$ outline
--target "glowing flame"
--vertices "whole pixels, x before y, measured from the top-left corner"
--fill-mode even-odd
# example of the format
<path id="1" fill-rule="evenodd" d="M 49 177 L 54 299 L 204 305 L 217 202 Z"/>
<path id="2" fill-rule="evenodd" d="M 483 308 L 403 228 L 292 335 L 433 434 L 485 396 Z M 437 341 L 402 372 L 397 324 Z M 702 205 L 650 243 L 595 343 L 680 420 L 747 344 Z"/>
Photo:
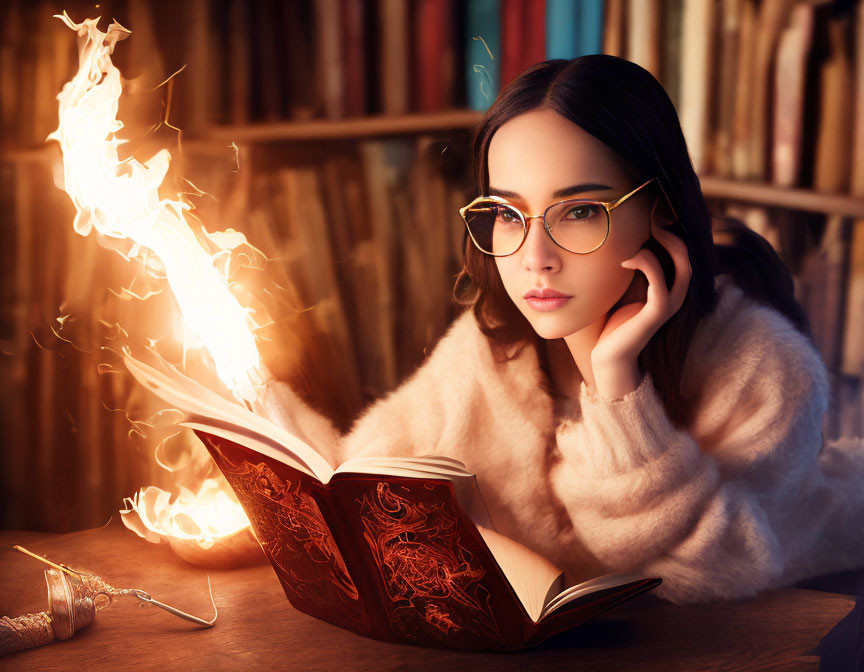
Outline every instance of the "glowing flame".
<path id="1" fill-rule="evenodd" d="M 238 397 L 254 402 L 260 361 L 250 317 L 229 289 L 226 279 L 214 263 L 216 257 L 203 248 L 184 216 L 191 206 L 180 200 L 160 199 L 158 190 L 167 172 L 171 156 L 164 148 L 143 164 L 134 158 L 121 161 L 116 148 L 124 142 L 115 135 L 124 126 L 117 118 L 118 102 L 122 90 L 119 70 L 112 64 L 110 56 L 116 43 L 131 33 L 115 20 L 104 34 L 97 28 L 98 18 L 76 24 L 65 14 L 56 16 L 84 38 L 79 55 L 79 68 L 73 79 L 65 84 L 59 96 L 59 127 L 47 137 L 62 146 L 64 188 L 76 205 L 75 232 L 87 237 L 94 228 L 101 236 L 128 243 L 124 256 L 136 257 L 163 273 L 179 305 L 186 327 L 210 353 L 220 378 Z M 231 230 L 207 236 L 226 253 L 246 241 L 243 235 Z"/>
<path id="2" fill-rule="evenodd" d="M 110 56 L 117 42 L 131 33 L 115 20 L 104 34 L 97 27 L 99 17 L 75 24 L 65 12 L 57 17 L 79 34 L 79 69 L 58 95 L 60 125 L 47 138 L 59 142 L 63 159 L 63 187 L 75 205 L 74 231 L 85 237 L 95 230 L 101 244 L 108 243 L 127 258 L 140 260 L 148 271 L 165 277 L 179 306 L 186 330 L 209 351 L 219 377 L 239 399 L 254 402 L 262 368 L 253 333 L 256 326 L 228 287 L 228 272 L 232 251 L 248 243 L 243 235 L 230 229 L 224 232 L 199 231 L 218 252 L 211 255 L 187 222 L 188 203 L 160 198 L 158 191 L 169 168 L 170 153 L 163 148 L 147 161 L 119 158 L 118 147 L 125 142 L 116 136 L 124 125 L 116 118 L 122 88 L 119 70 L 112 63 Z M 125 501 L 128 508 L 121 512 L 125 525 L 149 540 L 195 540 L 203 549 L 249 526 L 248 519 L 224 480 L 207 479 L 196 493 L 183 487 L 173 503 L 168 492 L 151 485 Z"/>
<path id="3" fill-rule="evenodd" d="M 249 526 L 248 518 L 231 492 L 225 490 L 220 482 L 214 479 L 206 479 L 198 492 L 194 493 L 188 489 L 181 487 L 175 501 L 171 503 L 172 494 L 152 485 L 143 488 L 131 498 L 124 498 L 127 509 L 120 511 L 124 523 L 143 538 L 157 542 L 164 536 L 197 541 L 202 548 L 210 548 L 221 538 L 229 536 Z M 137 519 L 131 516 L 133 512 L 138 514 Z"/>

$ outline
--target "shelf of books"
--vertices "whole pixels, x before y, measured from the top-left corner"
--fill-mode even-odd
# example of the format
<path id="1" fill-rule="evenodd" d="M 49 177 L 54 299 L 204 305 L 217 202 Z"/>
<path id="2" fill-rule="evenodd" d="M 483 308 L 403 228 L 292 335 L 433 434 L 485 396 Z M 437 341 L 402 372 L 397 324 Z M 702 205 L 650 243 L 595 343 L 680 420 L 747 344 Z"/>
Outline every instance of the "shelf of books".
<path id="1" fill-rule="evenodd" d="M 472 196 L 470 140 L 475 125 L 502 86 L 535 61 L 602 51 L 636 61 L 658 76 L 675 104 L 706 197 L 715 216 L 737 216 L 770 240 L 794 274 L 796 292 L 810 315 L 816 341 L 830 370 L 835 394 L 825 425 L 825 436 L 864 434 L 861 380 L 864 373 L 864 22 L 861 3 L 790 0 L 629 0 L 413 0 L 315 0 L 311 2 L 180 0 L 170 3 L 102 1 L 103 28 L 112 16 L 131 31 L 112 57 L 126 79 L 119 113 L 136 156 L 145 158 L 162 146 L 173 152 L 172 185 L 193 184 L 195 209 L 211 230 L 235 228 L 269 256 L 268 279 L 284 292 L 273 301 L 293 307 L 268 330 L 268 363 L 344 427 L 363 406 L 393 388 L 419 365 L 456 313 L 450 292 L 462 258 L 463 228 L 457 209 Z M 102 405 L 107 391 L 121 399 L 135 392 L 95 375 L 109 324 L 131 331 L 148 311 L 120 290 L 135 275 L 123 259 L 73 232 L 70 199 L 54 185 L 59 149 L 42 141 L 57 126 L 57 93 L 77 65 L 75 35 L 53 16 L 53 2 L 16 0 L 0 7 L 0 245 L 3 301 L 0 305 L 0 366 L 8 387 L 1 407 L 10 442 L 32 445 L 31 452 L 1 451 L 0 474 L 8 501 L 0 503 L 0 524 L 62 530 L 103 522 L 139 484 L 158 482 L 152 460 L 128 448 L 128 420 Z M 45 494 L 45 506 L 21 511 L 15 493 L 26 484 Z M 65 7 L 76 22 L 93 13 L 93 4 L 75 0 Z M 58 507 L 50 495 L 63 483 L 74 506 Z"/>

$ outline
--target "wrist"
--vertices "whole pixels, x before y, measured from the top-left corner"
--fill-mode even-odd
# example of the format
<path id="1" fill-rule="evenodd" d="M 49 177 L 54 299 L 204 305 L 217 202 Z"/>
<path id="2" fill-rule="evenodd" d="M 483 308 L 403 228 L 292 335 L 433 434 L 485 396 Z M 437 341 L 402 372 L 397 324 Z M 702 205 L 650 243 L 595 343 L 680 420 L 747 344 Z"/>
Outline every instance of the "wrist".
<path id="1" fill-rule="evenodd" d="M 620 399 L 636 390 L 641 383 L 642 375 L 636 362 L 629 362 L 625 364 L 621 363 L 607 366 L 591 364 L 594 377 L 594 388 L 593 393 L 607 399 Z"/>

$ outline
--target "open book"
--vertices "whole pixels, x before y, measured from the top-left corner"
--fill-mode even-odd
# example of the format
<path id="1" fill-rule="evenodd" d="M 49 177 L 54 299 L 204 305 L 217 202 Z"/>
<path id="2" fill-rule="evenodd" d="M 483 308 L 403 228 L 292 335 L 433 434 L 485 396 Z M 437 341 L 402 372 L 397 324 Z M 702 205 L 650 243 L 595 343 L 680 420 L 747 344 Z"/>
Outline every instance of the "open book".
<path id="1" fill-rule="evenodd" d="M 124 364 L 142 385 L 185 414 L 182 424 L 195 430 L 235 492 L 293 608 L 344 628 L 379 640 L 460 649 L 517 649 L 535 645 L 554 634 L 581 624 L 621 602 L 658 586 L 661 579 L 632 574 L 610 574 L 565 587 L 563 572 L 539 554 L 495 530 L 474 477 L 459 460 L 439 455 L 353 458 L 334 468 L 312 447 L 283 428 L 195 382 L 164 361 L 155 368 L 126 355 Z"/>

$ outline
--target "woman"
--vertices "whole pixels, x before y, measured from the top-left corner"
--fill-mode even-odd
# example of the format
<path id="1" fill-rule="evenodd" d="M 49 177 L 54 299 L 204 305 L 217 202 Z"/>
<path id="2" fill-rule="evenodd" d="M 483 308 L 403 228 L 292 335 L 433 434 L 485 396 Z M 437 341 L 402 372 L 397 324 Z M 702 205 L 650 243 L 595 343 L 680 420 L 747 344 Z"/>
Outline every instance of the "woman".
<path id="1" fill-rule="evenodd" d="M 480 123 L 473 142 L 478 198 L 461 210 L 466 223 L 466 259 L 455 289 L 459 302 L 471 307 L 457 318 L 424 363 L 403 385 L 367 409 L 345 435 L 287 391 L 281 411 L 320 447 L 329 445 L 334 465 L 359 455 L 442 453 L 462 460 L 474 472 L 497 529 L 551 559 L 574 582 L 609 572 L 638 571 L 664 579 L 654 593 L 677 603 L 740 598 L 805 577 L 864 566 L 864 447 L 857 438 L 823 444 L 821 427 L 831 394 L 825 367 L 810 338 L 807 317 L 794 298 L 791 275 L 764 239 L 731 221 L 723 233 L 730 245 L 714 246 L 711 217 L 689 158 L 674 107 L 659 83 L 642 67 L 610 55 L 540 62 L 507 85 Z"/>

